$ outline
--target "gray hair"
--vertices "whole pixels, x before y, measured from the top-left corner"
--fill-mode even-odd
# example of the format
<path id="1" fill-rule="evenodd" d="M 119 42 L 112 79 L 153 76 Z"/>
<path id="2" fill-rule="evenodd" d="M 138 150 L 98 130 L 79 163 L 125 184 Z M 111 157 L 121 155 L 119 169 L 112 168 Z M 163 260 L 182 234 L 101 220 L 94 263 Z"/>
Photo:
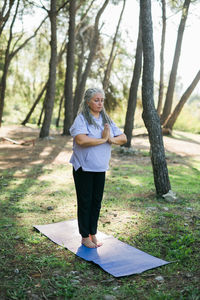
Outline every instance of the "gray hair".
<path id="1" fill-rule="evenodd" d="M 88 124 L 93 125 L 97 128 L 99 128 L 99 126 L 95 121 L 90 112 L 90 111 L 89 107 L 87 103 L 91 100 L 94 95 L 98 93 L 105 97 L 105 94 L 103 90 L 99 88 L 90 88 L 86 90 L 85 93 L 84 97 L 80 105 L 78 112 L 79 114 L 81 113 L 84 117 L 87 120 Z M 102 110 L 100 113 L 102 117 L 103 121 L 103 125 L 105 125 L 105 123 L 111 124 L 111 120 L 109 116 L 107 114 L 104 108 L 104 106 Z"/>

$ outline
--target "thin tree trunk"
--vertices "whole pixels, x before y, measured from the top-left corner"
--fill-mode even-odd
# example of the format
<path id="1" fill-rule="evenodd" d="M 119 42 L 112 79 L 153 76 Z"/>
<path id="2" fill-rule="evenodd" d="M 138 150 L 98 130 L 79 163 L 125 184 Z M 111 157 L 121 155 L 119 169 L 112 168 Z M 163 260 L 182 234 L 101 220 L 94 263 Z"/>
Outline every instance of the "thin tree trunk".
<path id="1" fill-rule="evenodd" d="M 135 63 L 132 80 L 129 93 L 129 96 L 127 109 L 125 122 L 124 131 L 127 137 L 127 143 L 123 146 L 127 147 L 131 147 L 132 132 L 134 127 L 134 117 L 136 108 L 137 100 L 137 95 L 140 77 L 141 77 L 142 59 L 142 39 L 141 20 L 140 22 L 141 17 L 139 17 L 139 24 L 138 35 L 136 53 Z"/>
<path id="2" fill-rule="evenodd" d="M 160 59 L 160 76 L 159 89 L 158 102 L 157 111 L 159 116 L 161 115 L 163 99 L 164 89 L 164 51 L 165 47 L 166 29 L 166 4 L 165 0 L 161 0 L 162 6 L 162 29 L 161 42 Z"/>
<path id="3" fill-rule="evenodd" d="M 43 95 L 43 94 L 47 88 L 48 83 L 48 79 L 46 83 L 44 86 L 38 96 L 29 112 L 24 120 L 21 124 L 24 125 L 26 124 L 31 116 L 35 109 L 35 108 L 39 102 Z M 66 46 L 66 42 L 64 48 L 63 45 L 61 47 L 59 52 L 57 61 L 57 65 L 61 62 L 63 54 L 65 53 L 67 47 Z"/>
<path id="4" fill-rule="evenodd" d="M 182 15 L 178 31 L 176 46 L 174 56 L 172 67 L 170 75 L 168 87 L 163 112 L 161 118 L 161 124 L 164 124 L 171 112 L 173 100 L 174 91 L 175 87 L 177 73 L 179 60 L 180 58 L 182 42 L 185 26 L 188 14 L 189 6 L 191 2 L 191 0 L 185 0 L 182 11 Z"/>
<path id="5" fill-rule="evenodd" d="M 20 0 L 18 0 L 14 16 L 11 24 L 10 29 L 9 37 L 5 54 L 4 65 L 3 70 L 3 74 L 0 83 L 0 128 L 1 126 L 2 120 L 4 107 L 5 97 L 6 88 L 7 82 L 7 77 L 9 68 L 11 61 L 16 54 L 34 37 L 35 37 L 37 33 L 46 19 L 46 18 L 43 20 L 35 31 L 33 35 L 28 38 L 16 49 L 11 52 L 10 53 L 10 48 L 13 37 L 13 33 L 12 32 L 16 17 L 17 16 L 18 8 Z"/>
<path id="6" fill-rule="evenodd" d="M 109 58 L 105 72 L 103 82 L 103 88 L 105 93 L 108 87 L 109 80 L 112 68 L 112 66 L 114 62 L 113 58 L 114 54 L 114 51 L 116 46 L 118 33 L 124 11 L 126 2 L 126 0 L 124 0 L 123 3 L 122 9 L 120 15 L 116 29 L 114 38 L 113 39 L 111 50 Z"/>
<path id="7" fill-rule="evenodd" d="M 99 24 L 99 20 L 106 7 L 108 4 L 109 0 L 105 0 L 104 4 L 102 6 L 98 12 L 96 17 L 95 19 L 94 30 L 91 44 L 90 51 L 86 65 L 84 72 L 83 72 L 79 87 L 75 92 L 74 103 L 74 118 L 77 113 L 79 106 L 84 94 L 85 85 L 86 85 L 87 78 L 89 74 L 92 64 L 96 51 L 99 39 L 99 27 L 98 29 Z"/>
<path id="8" fill-rule="evenodd" d="M 76 6 L 76 0 L 72 0 L 74 1 L 70 1 L 69 10 L 69 38 L 67 50 L 66 72 L 65 83 L 64 91 L 65 99 L 65 113 L 64 122 L 63 135 L 70 135 L 69 130 L 72 124 L 73 120 L 73 82 L 74 68 L 75 36 L 75 28 Z"/>
<path id="9" fill-rule="evenodd" d="M 51 0 L 51 7 L 49 12 L 49 16 L 51 25 L 51 54 L 49 68 L 49 76 L 46 95 L 45 108 L 45 114 L 43 122 L 40 133 L 40 138 L 48 137 L 49 135 L 50 126 L 52 117 L 54 104 L 55 96 L 56 73 L 57 57 L 57 35 L 56 30 L 57 32 L 56 19 L 57 12 L 56 9 L 56 0 Z"/>
<path id="10" fill-rule="evenodd" d="M 4 3 L 2 9 L 0 13 L 0 37 L 1 35 L 3 30 L 10 16 L 11 10 L 15 2 L 15 0 L 10 0 L 9 3 L 8 9 L 6 12 L 7 3 L 8 2 L 4 0 Z"/>
<path id="11" fill-rule="evenodd" d="M 43 117 L 45 104 L 46 98 L 45 98 L 43 102 L 43 104 L 40 114 L 38 121 L 37 126 L 40 126 L 41 125 L 42 117 Z"/>
<path id="12" fill-rule="evenodd" d="M 126 113 L 126 117 L 124 129 L 124 133 L 126 134 L 127 138 L 127 143 L 123 146 L 127 147 L 131 147 L 131 143 L 132 135 L 134 124 L 134 118 L 137 101 L 137 95 L 140 78 L 141 74 L 142 64 L 142 39 L 141 20 L 141 15 L 139 18 L 139 24 L 138 35 L 137 46 L 136 50 L 135 63 L 131 85 L 129 94 L 128 105 Z"/>
<path id="13" fill-rule="evenodd" d="M 33 104 L 31 108 L 23 122 L 22 121 L 21 125 L 26 125 L 26 124 L 29 120 L 29 119 L 33 112 L 36 106 L 39 102 L 43 95 L 47 87 L 48 82 L 46 82 L 42 89 L 37 98 Z"/>
<path id="14" fill-rule="evenodd" d="M 19 4 L 20 0 L 18 0 L 17 3 L 15 10 L 15 12 L 10 26 L 9 33 L 9 38 L 7 43 L 7 47 L 5 53 L 5 57 L 4 61 L 3 72 L 2 77 L 0 83 L 0 128 L 2 124 L 3 110 L 4 110 L 5 94 L 7 82 L 7 76 L 10 63 L 11 59 L 10 50 L 11 43 L 13 36 L 13 28 L 17 15 L 19 7 Z"/>
<path id="15" fill-rule="evenodd" d="M 167 129 L 169 132 L 170 133 L 184 105 L 187 101 L 198 83 L 200 79 L 200 71 L 198 71 L 198 72 L 190 85 L 186 90 L 182 96 L 179 102 L 176 106 L 173 112 L 169 118 L 166 123 L 163 127 L 165 128 L 165 133 Z"/>
<path id="16" fill-rule="evenodd" d="M 59 127 L 60 118 L 61 114 L 62 106 L 64 98 L 64 94 L 63 94 L 60 100 L 59 107 L 58 116 L 56 122 L 56 127 Z"/>
<path id="17" fill-rule="evenodd" d="M 154 181 L 157 195 L 162 195 L 166 193 L 171 189 L 170 184 L 168 173 L 162 136 L 162 132 L 159 117 L 155 108 L 154 101 L 154 55 L 153 32 L 152 24 L 151 7 L 151 0 L 140 0 L 141 21 L 142 31 L 143 53 L 144 62 L 143 63 L 142 91 L 142 95 L 143 111 L 142 116 L 146 127 L 148 131 L 150 144 L 151 148 L 151 160 L 153 169 Z"/>

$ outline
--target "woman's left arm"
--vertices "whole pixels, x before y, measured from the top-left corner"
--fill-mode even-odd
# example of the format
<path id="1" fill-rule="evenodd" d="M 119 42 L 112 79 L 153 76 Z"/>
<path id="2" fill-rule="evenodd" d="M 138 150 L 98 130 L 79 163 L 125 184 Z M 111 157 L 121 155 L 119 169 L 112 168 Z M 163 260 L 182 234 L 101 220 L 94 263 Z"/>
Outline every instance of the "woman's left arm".
<path id="1" fill-rule="evenodd" d="M 125 134 L 124 133 L 122 134 L 114 137 L 110 137 L 108 140 L 109 143 L 111 144 L 122 145 L 126 143 L 127 142 L 127 138 Z"/>

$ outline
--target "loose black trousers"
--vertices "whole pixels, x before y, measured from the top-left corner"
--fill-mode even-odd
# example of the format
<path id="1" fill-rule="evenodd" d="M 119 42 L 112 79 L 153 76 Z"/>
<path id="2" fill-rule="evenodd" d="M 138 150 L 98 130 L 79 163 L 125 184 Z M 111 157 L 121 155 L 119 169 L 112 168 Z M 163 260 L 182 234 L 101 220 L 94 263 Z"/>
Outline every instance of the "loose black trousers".
<path id="1" fill-rule="evenodd" d="M 82 237 L 88 237 L 90 234 L 95 235 L 97 231 L 97 228 L 103 195 L 105 180 L 105 172 L 90 172 L 84 171 L 80 167 L 76 172 L 73 168 L 73 175 L 75 184 L 77 199 L 77 208 L 78 220 L 79 232 Z"/>

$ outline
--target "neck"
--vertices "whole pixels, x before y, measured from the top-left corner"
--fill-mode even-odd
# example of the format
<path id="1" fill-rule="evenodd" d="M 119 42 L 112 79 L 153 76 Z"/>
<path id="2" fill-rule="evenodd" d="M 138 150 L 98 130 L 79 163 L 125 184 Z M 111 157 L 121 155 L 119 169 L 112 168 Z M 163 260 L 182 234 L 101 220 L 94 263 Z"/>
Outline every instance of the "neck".
<path id="1" fill-rule="evenodd" d="M 90 110 L 90 112 L 94 117 L 99 118 L 100 114 L 99 112 L 94 112 Z"/>

